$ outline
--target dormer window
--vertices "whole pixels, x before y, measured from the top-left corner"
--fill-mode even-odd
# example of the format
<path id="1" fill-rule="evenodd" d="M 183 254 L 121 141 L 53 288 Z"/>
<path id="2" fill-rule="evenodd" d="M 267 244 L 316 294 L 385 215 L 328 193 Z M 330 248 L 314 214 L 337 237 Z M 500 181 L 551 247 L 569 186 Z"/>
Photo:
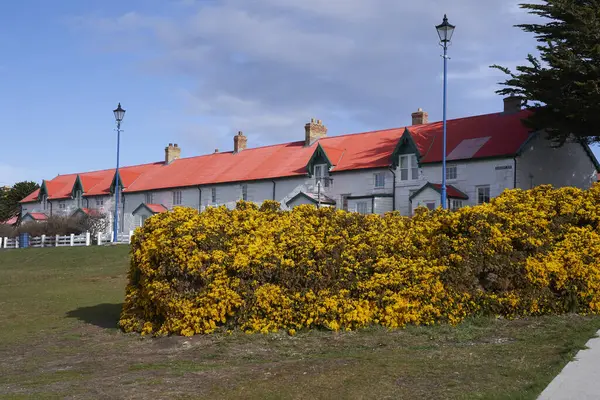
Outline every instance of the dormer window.
<path id="1" fill-rule="evenodd" d="M 80 190 L 78 190 L 75 192 L 75 196 L 77 208 L 80 208 L 81 206 L 82 195 L 82 191 Z"/>
<path id="2" fill-rule="evenodd" d="M 399 157 L 400 163 L 399 167 L 400 171 L 400 181 L 417 180 L 418 178 L 418 164 L 417 159 L 415 154 L 409 154 L 407 155 L 400 155 Z"/>
<path id="3" fill-rule="evenodd" d="M 319 164 L 314 166 L 314 173 L 315 181 L 318 185 L 319 181 L 323 187 L 329 187 L 329 173 L 327 164 Z"/>

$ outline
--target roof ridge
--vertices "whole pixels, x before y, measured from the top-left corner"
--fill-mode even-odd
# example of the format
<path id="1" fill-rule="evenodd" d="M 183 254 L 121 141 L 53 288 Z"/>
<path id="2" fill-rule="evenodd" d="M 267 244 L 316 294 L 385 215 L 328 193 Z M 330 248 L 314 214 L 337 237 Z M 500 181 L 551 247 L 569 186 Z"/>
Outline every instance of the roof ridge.
<path id="1" fill-rule="evenodd" d="M 57 174 L 54 178 L 45 181 L 52 181 L 58 177 L 62 177 L 75 176 L 85 174 L 90 174 L 110 171 L 117 170 L 114 166 L 113 168 L 107 168 L 96 170 L 91 171 L 81 172 L 62 174 Z M 132 165 L 120 166 L 119 169 L 132 168 L 139 167 L 156 164 L 163 164 L 163 161 L 157 161 L 153 162 L 150 162 Z"/>

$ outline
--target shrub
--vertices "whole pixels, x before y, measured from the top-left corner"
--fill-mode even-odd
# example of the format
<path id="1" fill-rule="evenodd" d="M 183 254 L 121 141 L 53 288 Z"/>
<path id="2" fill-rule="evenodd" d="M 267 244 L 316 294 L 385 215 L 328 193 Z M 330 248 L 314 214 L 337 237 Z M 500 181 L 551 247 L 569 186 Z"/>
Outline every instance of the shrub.
<path id="1" fill-rule="evenodd" d="M 510 190 L 486 204 L 455 211 L 419 209 L 413 217 L 404 217 L 395 212 L 383 216 L 364 215 L 326 208 L 300 206 L 286 212 L 280 211 L 277 202 L 265 202 L 260 208 L 241 201 L 235 210 L 212 208 L 202 213 L 184 207 L 151 217 L 134 235 L 128 287 L 120 324 L 124 330 L 156 335 L 209 333 L 219 329 L 241 329 L 248 332 L 269 332 L 285 329 L 292 333 L 300 329 L 353 329 L 374 324 L 395 328 L 410 324 L 458 323 L 471 314 L 488 314 L 509 317 L 569 312 L 596 313 L 600 310 L 600 189 L 599 183 L 587 191 L 571 188 L 554 189 L 545 185 L 528 191 Z"/>
<path id="2" fill-rule="evenodd" d="M 0 224 L 0 238 L 7 237 L 13 237 L 17 234 L 14 232 L 16 232 L 15 228 L 13 226 L 4 224 Z"/>
<path id="3" fill-rule="evenodd" d="M 99 232 L 104 232 L 108 224 L 108 219 L 102 214 L 98 213 L 93 215 L 73 216 L 69 217 L 63 216 L 50 216 L 46 221 L 40 222 L 25 222 L 15 230 L 15 234 L 27 233 L 33 237 L 45 235 L 49 236 L 60 235 L 81 234 L 87 232 L 94 236 Z"/>

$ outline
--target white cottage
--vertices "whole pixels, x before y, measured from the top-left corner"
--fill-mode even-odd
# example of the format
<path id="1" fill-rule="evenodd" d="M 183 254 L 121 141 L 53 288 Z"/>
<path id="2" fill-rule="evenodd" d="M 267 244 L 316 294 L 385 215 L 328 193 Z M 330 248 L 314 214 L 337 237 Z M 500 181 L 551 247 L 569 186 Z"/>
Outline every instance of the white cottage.
<path id="1" fill-rule="evenodd" d="M 247 147 L 248 139 L 241 131 L 233 137 L 233 151 L 221 152 L 181 159 L 181 149 L 176 143 L 166 146 L 164 161 L 120 168 L 118 177 L 113 169 L 58 176 L 42 183 L 41 188 L 22 201 L 22 215 L 35 212 L 47 215 L 69 215 L 82 208 L 95 210 L 106 214 L 111 221 L 114 214 L 114 192 L 120 190 L 119 230 L 126 232 L 142 224 L 148 216 L 180 206 L 192 207 L 201 211 L 208 207 L 223 205 L 232 207 L 241 199 L 259 204 L 266 200 L 277 200 L 285 209 L 305 203 L 333 207 L 356 212 L 381 214 L 395 210 L 409 216 L 418 205 L 433 208 L 440 206 L 442 146 L 442 122 L 429 123 L 427 113 L 420 109 L 412 115 L 412 126 L 361 133 L 329 136 L 322 121 L 312 119 L 305 127 L 302 141 L 252 148 Z M 518 188 L 526 189 L 542 184 L 588 188 L 596 179 L 600 166 L 587 144 L 574 140 L 559 148 L 554 148 L 543 132 L 531 132 L 521 123 L 529 111 L 521 110 L 519 99 L 506 98 L 503 112 L 450 120 L 447 124 L 447 194 L 450 207 L 455 208 L 487 202 L 507 189 Z"/>

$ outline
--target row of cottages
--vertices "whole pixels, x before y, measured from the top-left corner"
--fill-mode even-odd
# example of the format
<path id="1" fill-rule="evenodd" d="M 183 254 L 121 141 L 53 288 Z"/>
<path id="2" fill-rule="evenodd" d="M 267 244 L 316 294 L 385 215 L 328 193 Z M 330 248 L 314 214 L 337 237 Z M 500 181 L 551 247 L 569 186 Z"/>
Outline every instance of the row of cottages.
<path id="1" fill-rule="evenodd" d="M 327 136 L 327 129 L 320 120 L 311 120 L 305 127 L 305 137 L 302 141 L 252 148 L 247 147 L 247 138 L 241 132 L 234 136 L 234 150 L 187 158 L 180 158 L 181 149 L 176 143 L 166 147 L 164 161 L 120 168 L 119 173 L 120 188 L 116 188 L 115 169 L 57 176 L 42 183 L 41 188 L 22 201 L 23 220 L 38 220 L 50 215 L 70 215 L 74 213 L 104 213 L 112 219 L 115 189 L 121 191 L 119 210 L 122 231 L 127 231 L 141 225 L 147 217 L 177 206 L 189 206 L 203 211 L 206 207 L 224 205 L 231 207 L 240 199 L 258 203 L 268 199 L 278 200 L 285 209 L 306 203 L 365 213 L 381 214 L 395 210 L 409 216 L 419 205 L 432 209 L 440 206 L 442 146 L 442 122 L 429 123 L 427 113 L 420 109 L 412 115 L 412 126 L 354 134 Z M 586 188 L 596 179 L 600 166 L 587 144 L 575 141 L 554 149 L 543 132 L 529 132 L 521 122 L 528 112 L 520 109 L 519 99 L 506 98 L 503 112 L 450 120 L 447 125 L 447 161 L 448 203 L 452 209 L 486 202 L 510 188 L 527 189 L 540 184 Z"/>

